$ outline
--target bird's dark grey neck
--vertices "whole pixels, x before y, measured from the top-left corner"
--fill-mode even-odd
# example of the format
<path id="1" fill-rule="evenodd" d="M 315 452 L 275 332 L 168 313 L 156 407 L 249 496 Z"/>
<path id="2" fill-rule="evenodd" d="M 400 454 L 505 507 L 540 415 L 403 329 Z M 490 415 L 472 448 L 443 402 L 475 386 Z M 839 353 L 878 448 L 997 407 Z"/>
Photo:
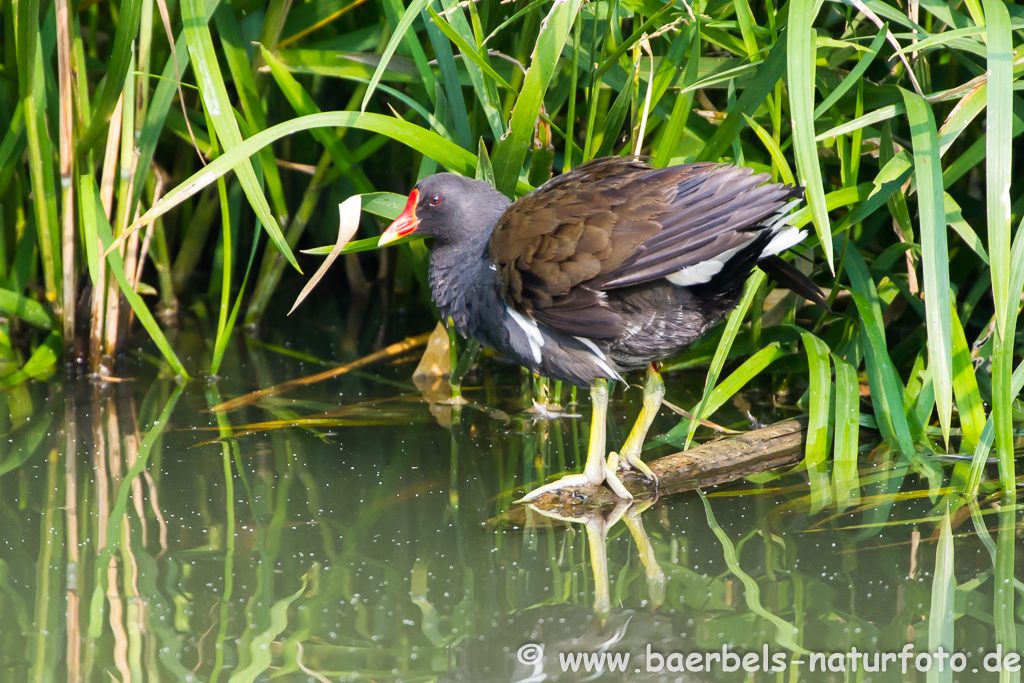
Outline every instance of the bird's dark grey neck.
<path id="1" fill-rule="evenodd" d="M 452 317 L 460 334 L 477 337 L 481 312 L 501 303 L 501 297 L 497 287 L 496 272 L 487 257 L 487 245 L 491 230 L 487 230 L 485 234 L 481 234 L 469 240 L 453 243 L 444 243 L 439 240 L 432 250 L 430 258 L 429 280 L 434 301 L 444 318 Z"/>

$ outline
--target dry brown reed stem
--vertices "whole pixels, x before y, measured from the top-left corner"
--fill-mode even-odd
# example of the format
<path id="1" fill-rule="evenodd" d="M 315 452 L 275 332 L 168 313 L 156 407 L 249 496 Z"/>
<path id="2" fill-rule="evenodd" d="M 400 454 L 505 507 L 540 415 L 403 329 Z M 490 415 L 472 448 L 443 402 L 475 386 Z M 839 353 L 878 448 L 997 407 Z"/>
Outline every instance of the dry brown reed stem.
<path id="1" fill-rule="evenodd" d="M 65 464 L 65 484 L 63 509 L 65 513 L 66 523 L 67 552 L 69 575 L 73 570 L 76 576 L 83 576 L 79 562 L 79 533 L 77 499 L 77 424 L 74 398 L 69 390 L 65 390 L 65 420 L 64 424 L 65 448 L 64 452 Z M 67 628 L 66 645 L 67 681 L 80 681 L 81 636 L 79 617 L 80 601 L 77 583 L 69 582 L 66 589 L 66 622 Z"/>
<path id="2" fill-rule="evenodd" d="M 109 221 L 112 211 L 115 173 L 118 167 L 117 161 L 120 141 L 120 134 L 123 98 L 120 98 L 111 116 L 104 156 L 100 187 L 100 197 L 105 216 Z M 103 353 L 102 347 L 107 288 L 106 258 L 98 260 L 97 279 L 94 284 L 90 328 L 90 372 L 97 375 L 100 371 Z M 97 247 L 102 253 L 103 245 L 97 236 Z"/>
<path id="3" fill-rule="evenodd" d="M 121 299 L 120 286 L 115 277 L 108 277 L 107 307 L 105 313 L 105 331 L 104 354 L 111 359 L 116 355 L 119 340 L 124 338 L 126 334 L 127 317 L 122 321 L 120 308 Z M 124 176 L 128 178 L 127 190 L 120 191 L 119 202 L 127 202 L 132 195 L 134 187 L 134 179 L 138 158 L 138 151 L 122 149 L 121 158 L 118 166 L 123 183 Z M 134 240 L 129 240 L 129 245 L 122 244 L 120 252 L 125 273 L 129 278 L 134 271 L 138 244 L 137 231 L 133 235 Z M 113 229 L 115 238 L 123 232 L 129 223 L 130 215 L 128 207 L 119 205 L 118 213 L 123 219 Z M 121 134 L 122 140 L 131 140 L 132 131 L 122 129 Z M 127 152 L 128 166 L 124 165 Z"/>
<path id="4" fill-rule="evenodd" d="M 59 140 L 59 163 L 62 197 L 62 298 L 61 312 L 66 353 L 73 353 L 74 346 L 69 342 L 74 338 L 76 286 L 75 279 L 75 226 L 73 166 L 74 149 L 73 134 L 73 111 L 69 17 L 67 0 L 56 0 L 56 11 L 59 95 L 60 99 L 58 128 Z"/>
<path id="5" fill-rule="evenodd" d="M 425 345 L 430 337 L 430 333 L 424 333 L 390 345 L 385 348 L 342 366 L 309 376 L 290 380 L 277 385 L 247 394 L 216 405 L 209 409 L 210 412 L 227 412 L 251 405 L 264 398 L 286 392 L 302 386 L 306 386 L 339 376 L 366 366 L 380 360 L 403 354 L 414 348 Z"/>

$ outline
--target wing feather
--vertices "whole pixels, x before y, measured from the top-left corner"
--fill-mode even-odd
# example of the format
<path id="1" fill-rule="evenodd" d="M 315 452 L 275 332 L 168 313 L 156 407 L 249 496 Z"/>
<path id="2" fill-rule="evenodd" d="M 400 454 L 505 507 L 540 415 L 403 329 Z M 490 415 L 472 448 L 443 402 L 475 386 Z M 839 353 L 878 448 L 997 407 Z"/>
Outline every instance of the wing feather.
<path id="1" fill-rule="evenodd" d="M 612 157 L 590 161 L 552 180 L 516 202 L 498 221 L 487 249 L 505 287 L 507 301 L 513 309 L 557 331 L 591 339 L 611 338 L 623 332 L 624 322 L 606 303 L 607 294 L 615 289 L 648 283 L 730 251 L 744 253 L 744 247 L 763 240 L 767 220 L 788 200 L 803 194 L 795 188 L 766 182 L 767 176 L 729 165 L 702 163 L 655 169 L 637 157 Z"/>

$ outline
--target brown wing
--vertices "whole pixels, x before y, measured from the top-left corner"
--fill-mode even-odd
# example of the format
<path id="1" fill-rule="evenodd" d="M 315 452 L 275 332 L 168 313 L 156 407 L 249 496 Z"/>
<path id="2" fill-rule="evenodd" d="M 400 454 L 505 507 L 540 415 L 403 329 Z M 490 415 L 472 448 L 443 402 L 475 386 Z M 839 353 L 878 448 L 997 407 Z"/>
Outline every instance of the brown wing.
<path id="1" fill-rule="evenodd" d="M 749 170 L 714 164 L 692 164 L 655 170 L 636 157 L 612 157 L 590 161 L 556 178 L 514 203 L 498 222 L 489 243 L 489 258 L 497 267 L 510 306 L 544 324 L 565 333 L 597 339 L 613 337 L 622 332 L 622 319 L 604 304 L 605 291 L 654 280 L 751 241 L 752 236 L 748 230 L 776 210 L 793 192 L 782 185 L 764 185 L 765 175 L 751 176 Z"/>

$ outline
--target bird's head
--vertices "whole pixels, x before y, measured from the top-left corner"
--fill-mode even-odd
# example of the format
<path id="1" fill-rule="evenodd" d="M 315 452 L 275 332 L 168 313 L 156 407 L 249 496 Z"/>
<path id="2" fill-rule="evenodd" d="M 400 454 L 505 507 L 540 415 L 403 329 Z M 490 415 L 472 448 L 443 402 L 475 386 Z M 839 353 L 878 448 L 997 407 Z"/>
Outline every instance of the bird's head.
<path id="1" fill-rule="evenodd" d="M 377 245 L 382 246 L 413 233 L 420 235 L 436 237 L 441 244 L 449 244 L 470 241 L 485 235 L 489 236 L 498 219 L 510 205 L 510 201 L 487 183 L 448 173 L 442 173 L 428 177 L 419 182 L 410 194 L 404 210 L 382 235 Z"/>

